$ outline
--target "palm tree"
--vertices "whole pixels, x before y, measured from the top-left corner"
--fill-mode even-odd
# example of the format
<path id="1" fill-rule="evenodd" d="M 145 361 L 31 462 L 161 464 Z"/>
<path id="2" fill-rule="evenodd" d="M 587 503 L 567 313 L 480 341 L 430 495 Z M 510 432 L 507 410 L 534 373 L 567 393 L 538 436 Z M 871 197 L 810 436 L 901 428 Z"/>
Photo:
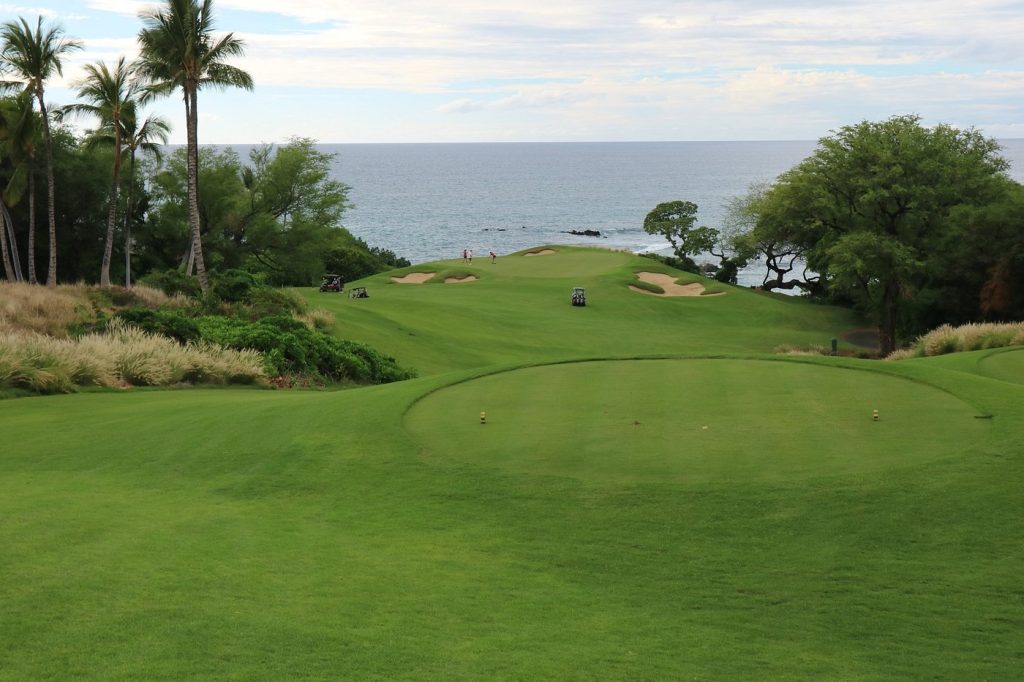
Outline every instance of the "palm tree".
<path id="1" fill-rule="evenodd" d="M 166 120 L 158 116 L 149 116 L 138 125 L 134 110 L 124 120 L 123 143 L 129 154 L 129 174 L 126 201 L 125 230 L 125 287 L 131 288 L 131 221 L 134 213 L 133 192 L 135 183 L 136 155 L 138 151 L 149 153 L 158 160 L 162 157 L 161 146 L 167 143 L 170 127 Z"/>
<path id="2" fill-rule="evenodd" d="M 29 281 L 35 283 L 33 244 L 34 234 L 34 200 L 33 163 L 38 132 L 37 118 L 33 110 L 31 93 L 24 92 L 13 98 L 0 100 L 0 156 L 9 160 L 13 170 L 7 184 L 0 192 L 1 233 L 5 224 L 11 251 L 7 253 L 5 240 L 3 255 L 6 269 L 9 262 L 13 271 L 8 273 L 8 278 L 23 281 L 18 248 L 13 222 L 8 210 L 19 202 L 28 187 L 30 222 L 29 245 Z"/>
<path id="3" fill-rule="evenodd" d="M 55 74 L 62 75 L 62 60 L 65 55 L 81 47 L 80 41 L 67 38 L 59 25 L 50 27 L 44 31 L 43 19 L 40 15 L 34 32 L 25 19 L 6 22 L 0 30 L 0 38 L 3 44 L 0 50 L 0 62 L 13 71 L 25 88 L 35 96 L 39 105 L 43 130 L 46 163 L 49 233 L 49 268 L 46 285 L 54 286 L 57 280 L 55 185 L 54 179 L 52 142 L 44 95 L 44 87 L 46 80 Z"/>
<path id="4" fill-rule="evenodd" d="M 66 112 L 93 115 L 99 119 L 101 126 L 107 126 L 113 137 L 113 157 L 112 180 L 109 196 L 108 217 L 105 245 L 101 268 L 100 286 L 110 286 L 110 270 L 118 201 L 122 160 L 124 115 L 126 107 L 131 106 L 134 117 L 134 99 L 140 87 L 131 77 L 131 70 L 121 57 L 112 71 L 104 63 L 92 64 L 85 66 L 86 77 L 77 84 L 79 97 L 87 102 L 66 106 Z"/>
<path id="5" fill-rule="evenodd" d="M 152 95 L 167 94 L 177 88 L 181 88 L 185 105 L 187 137 L 187 175 L 188 209 L 196 271 L 202 290 L 207 291 L 208 283 L 201 243 L 198 192 L 197 92 L 204 87 L 226 88 L 237 87 L 251 90 L 253 86 L 251 75 L 225 62 L 228 58 L 243 55 L 243 42 L 230 33 L 215 40 L 213 34 L 212 0 L 167 0 L 164 8 L 144 10 L 140 15 L 144 25 L 139 35 L 140 50 L 139 73 L 150 85 Z"/>

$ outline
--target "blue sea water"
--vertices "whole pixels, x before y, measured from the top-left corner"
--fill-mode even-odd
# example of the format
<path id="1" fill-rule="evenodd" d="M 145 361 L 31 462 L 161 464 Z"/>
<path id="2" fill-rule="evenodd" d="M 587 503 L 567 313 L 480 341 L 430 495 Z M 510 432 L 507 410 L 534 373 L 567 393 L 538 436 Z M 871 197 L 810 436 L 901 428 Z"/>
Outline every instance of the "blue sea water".
<path id="1" fill-rule="evenodd" d="M 350 199 L 354 205 L 345 215 L 345 226 L 372 245 L 388 248 L 414 262 L 459 257 L 465 247 L 485 255 L 490 249 L 502 254 L 533 246 L 552 243 L 597 245 L 638 251 L 667 251 L 666 241 L 642 232 L 643 217 L 658 203 L 678 199 L 692 201 L 699 206 L 699 225 L 719 226 L 729 200 L 744 194 L 752 184 L 771 180 L 810 154 L 816 145 L 813 141 L 769 141 L 761 142 L 641 142 L 462 144 L 361 144 L 319 145 L 320 150 L 337 154 L 333 169 L 335 178 L 351 186 Z M 1011 176 L 1024 182 L 1024 140 L 1003 140 L 1003 155 L 1012 162 Z M 600 230 L 603 238 L 579 237 L 564 233 L 572 229 Z M 761 282 L 755 267 L 744 274 L 745 283 Z"/>

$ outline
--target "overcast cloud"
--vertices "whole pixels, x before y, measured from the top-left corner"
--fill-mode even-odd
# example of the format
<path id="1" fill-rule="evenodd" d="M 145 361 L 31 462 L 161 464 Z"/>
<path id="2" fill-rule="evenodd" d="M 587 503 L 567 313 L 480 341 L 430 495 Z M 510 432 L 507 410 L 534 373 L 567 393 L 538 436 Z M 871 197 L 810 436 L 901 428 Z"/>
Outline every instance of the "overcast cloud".
<path id="1" fill-rule="evenodd" d="M 199 134 L 204 142 L 256 142 L 306 135 L 328 142 L 379 141 L 813 139 L 844 123 L 917 112 L 927 121 L 977 127 L 999 137 L 1024 137 L 1024 55 L 1018 43 L 1024 3 L 1003 1 L 809 2 L 602 0 L 568 3 L 534 0 L 504 2 L 381 0 L 215 0 L 219 30 L 233 30 L 247 42 L 247 56 L 238 63 L 255 77 L 255 92 L 204 92 L 199 107 L 208 115 Z M 61 20 L 70 34 L 83 38 L 87 49 L 75 57 L 65 76 L 73 81 L 82 63 L 133 53 L 138 11 L 149 3 L 126 0 L 40 1 L 31 6 L 0 4 L 4 18 L 41 13 Z M 159 104 L 162 113 L 180 119 L 176 98 Z M 57 88 L 58 98 L 71 99 L 71 92 Z M 175 138 L 184 138 L 179 121 Z"/>

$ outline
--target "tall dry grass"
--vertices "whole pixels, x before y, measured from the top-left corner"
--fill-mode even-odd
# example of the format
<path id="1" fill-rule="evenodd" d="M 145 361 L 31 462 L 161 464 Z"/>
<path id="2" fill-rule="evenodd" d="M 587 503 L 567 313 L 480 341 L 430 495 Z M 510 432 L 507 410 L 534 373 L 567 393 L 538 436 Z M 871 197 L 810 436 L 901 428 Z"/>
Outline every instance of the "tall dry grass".
<path id="1" fill-rule="evenodd" d="M 86 328 L 96 322 L 98 309 L 108 314 L 120 308 L 138 306 L 154 309 L 161 308 L 182 308 L 191 304 L 190 299 L 180 294 L 170 298 L 161 290 L 139 285 L 127 290 L 121 287 L 99 287 L 82 284 L 63 285 L 48 287 L 23 283 L 5 283 L 0 283 L 0 332 L 29 332 L 62 338 L 69 337 L 69 330 Z"/>
<path id="2" fill-rule="evenodd" d="M 47 287 L 23 283 L 0 283 L 0 333 L 22 331 L 66 338 L 70 326 L 86 324 L 95 319 L 95 313 L 88 297 L 88 288 L 83 285 L 64 285 L 56 287 Z"/>
<path id="3" fill-rule="evenodd" d="M 323 308 L 314 308 L 304 312 L 296 314 L 297 318 L 313 330 L 328 332 L 332 331 L 335 327 L 336 321 L 335 315 L 331 312 Z"/>
<path id="4" fill-rule="evenodd" d="M 919 337 L 909 348 L 898 350 L 888 356 L 886 360 L 897 360 L 912 357 L 934 356 L 957 352 L 972 351 L 1016 345 L 1024 345 L 1024 322 L 1014 323 L 971 323 L 955 327 L 945 324 Z"/>
<path id="5" fill-rule="evenodd" d="M 33 332 L 0 330 L 0 387 L 17 387 L 43 393 L 68 392 L 76 386 L 161 386 L 184 382 L 214 384 L 259 382 L 265 378 L 262 356 L 255 351 L 226 349 L 209 343 L 182 345 L 169 338 L 144 332 L 114 319 L 105 332 L 88 334 L 78 339 L 56 338 Z"/>

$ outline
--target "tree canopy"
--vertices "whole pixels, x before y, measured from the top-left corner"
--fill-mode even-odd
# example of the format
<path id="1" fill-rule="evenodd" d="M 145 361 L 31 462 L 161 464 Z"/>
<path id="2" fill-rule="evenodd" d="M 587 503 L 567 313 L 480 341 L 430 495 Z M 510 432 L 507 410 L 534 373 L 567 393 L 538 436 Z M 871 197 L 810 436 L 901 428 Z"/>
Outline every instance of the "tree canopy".
<path id="1" fill-rule="evenodd" d="M 659 204 L 646 215 L 643 226 L 646 233 L 664 237 L 671 245 L 676 257 L 682 262 L 684 269 L 694 270 L 695 266 L 691 256 L 712 250 L 718 238 L 718 231 L 708 227 L 695 227 L 698 208 L 696 204 L 688 201 L 677 200 Z"/>
<path id="2" fill-rule="evenodd" d="M 814 154 L 781 176 L 775 184 L 754 200 L 750 210 L 757 216 L 754 230 L 738 240 L 766 253 L 786 252 L 805 259 L 809 268 L 820 274 L 822 284 L 833 297 L 852 302 L 877 318 L 882 353 L 894 350 L 900 330 L 916 331 L 908 321 L 909 301 L 929 286 L 945 246 L 956 229 L 956 218 L 1001 202 L 1010 185 L 1004 174 L 1009 164 L 999 155 L 999 145 L 974 129 L 962 130 L 946 125 L 924 127 L 918 116 L 897 116 L 881 122 L 864 122 L 844 127 L 820 141 Z"/>

